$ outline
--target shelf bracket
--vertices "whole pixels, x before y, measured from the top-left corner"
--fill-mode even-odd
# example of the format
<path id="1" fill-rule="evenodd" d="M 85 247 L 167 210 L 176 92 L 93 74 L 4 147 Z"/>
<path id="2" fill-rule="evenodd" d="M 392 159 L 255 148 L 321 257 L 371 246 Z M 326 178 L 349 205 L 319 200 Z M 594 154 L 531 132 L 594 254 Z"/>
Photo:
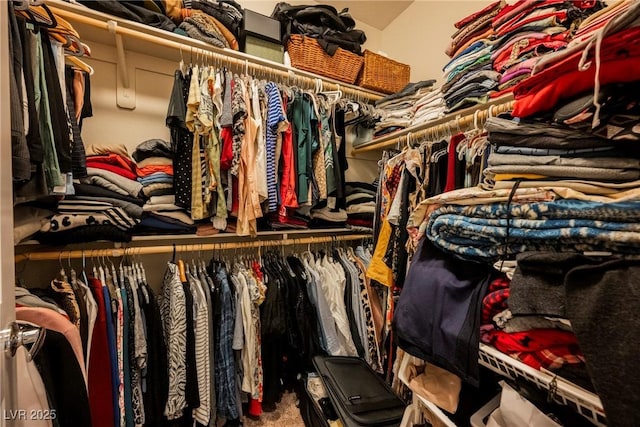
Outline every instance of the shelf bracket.
<path id="1" fill-rule="evenodd" d="M 117 32 L 117 22 L 110 19 L 107 23 L 109 32 L 114 35 L 117 55 L 117 73 L 116 78 L 117 82 L 116 95 L 116 100 L 118 107 L 131 110 L 136 109 L 136 101 L 135 82 L 132 81 L 135 75 L 135 70 L 127 66 L 126 56 L 122 35 Z"/>

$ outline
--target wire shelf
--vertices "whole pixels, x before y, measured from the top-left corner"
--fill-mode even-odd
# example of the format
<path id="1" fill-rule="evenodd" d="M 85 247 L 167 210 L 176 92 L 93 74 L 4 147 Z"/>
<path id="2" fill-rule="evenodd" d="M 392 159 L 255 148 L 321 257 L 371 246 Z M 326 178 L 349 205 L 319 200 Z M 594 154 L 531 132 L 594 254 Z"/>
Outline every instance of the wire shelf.
<path id="1" fill-rule="evenodd" d="M 452 421 L 438 406 L 416 393 L 413 393 L 413 401 L 427 408 L 431 414 L 437 418 L 445 427 L 456 427 Z M 402 383 L 409 387 L 409 372 L 408 372 L 410 363 L 421 364 L 425 362 L 408 354 L 405 354 L 398 370 L 398 377 Z"/>
<path id="2" fill-rule="evenodd" d="M 480 364 L 497 373 L 512 379 L 522 378 L 536 385 L 539 389 L 547 391 L 553 397 L 556 402 L 570 407 L 593 423 L 598 426 L 606 426 L 607 422 L 601 402 L 598 396 L 558 376 L 542 371 L 536 370 L 525 364 L 485 344 L 480 344 L 479 360 Z"/>

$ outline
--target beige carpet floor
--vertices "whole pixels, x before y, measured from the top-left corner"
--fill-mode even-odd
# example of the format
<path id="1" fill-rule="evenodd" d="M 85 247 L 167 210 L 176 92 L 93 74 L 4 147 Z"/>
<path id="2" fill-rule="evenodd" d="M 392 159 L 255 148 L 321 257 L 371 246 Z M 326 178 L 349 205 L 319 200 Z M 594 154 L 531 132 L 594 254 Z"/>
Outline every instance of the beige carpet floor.
<path id="1" fill-rule="evenodd" d="M 272 412 L 264 412 L 258 421 L 247 418 L 244 419 L 244 427 L 304 427 L 304 423 L 301 417 L 300 412 L 296 404 L 296 393 L 286 393 L 282 398 L 281 402 L 277 404 L 277 409 Z"/>

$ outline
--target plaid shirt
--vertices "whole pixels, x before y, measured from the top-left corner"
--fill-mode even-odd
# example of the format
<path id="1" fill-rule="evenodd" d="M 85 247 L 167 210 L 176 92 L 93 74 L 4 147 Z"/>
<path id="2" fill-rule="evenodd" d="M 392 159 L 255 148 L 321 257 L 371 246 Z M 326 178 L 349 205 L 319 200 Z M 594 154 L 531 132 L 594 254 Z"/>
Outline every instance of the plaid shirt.
<path id="1" fill-rule="evenodd" d="M 507 354 L 536 369 L 545 368 L 551 370 L 560 368 L 565 364 L 576 364 L 585 362 L 584 356 L 578 346 L 576 335 L 570 332 L 551 329 L 536 329 L 524 332 L 508 333 L 496 330 L 489 332 L 489 342 L 503 353 Z"/>
<path id="2" fill-rule="evenodd" d="M 491 323 L 493 317 L 497 314 L 503 311 L 507 308 L 507 301 L 510 293 L 509 288 L 504 289 L 499 289 L 490 293 L 483 299 L 482 304 L 482 324 L 487 324 Z"/>
<path id="3" fill-rule="evenodd" d="M 547 369 L 552 370 L 561 368 L 564 364 L 577 364 L 584 363 L 585 359 L 577 345 L 570 345 L 568 346 L 564 346 L 554 347 L 529 353 L 519 352 L 510 354 L 511 356 L 536 369 L 546 368 Z"/>
<path id="4" fill-rule="evenodd" d="M 235 366 L 233 348 L 232 350 L 235 315 L 234 299 L 231 292 L 226 271 L 223 267 L 219 267 L 216 272 L 216 279 L 220 285 L 220 307 L 221 313 L 220 322 L 216 325 L 215 338 L 215 381 L 218 416 L 228 419 L 237 419 L 239 416 L 236 400 Z"/>

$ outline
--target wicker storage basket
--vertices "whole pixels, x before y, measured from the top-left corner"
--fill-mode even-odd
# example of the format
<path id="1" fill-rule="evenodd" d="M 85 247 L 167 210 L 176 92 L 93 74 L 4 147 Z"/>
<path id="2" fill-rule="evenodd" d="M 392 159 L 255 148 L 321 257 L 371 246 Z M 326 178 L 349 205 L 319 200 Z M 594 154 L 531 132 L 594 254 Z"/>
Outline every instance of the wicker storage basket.
<path id="1" fill-rule="evenodd" d="M 324 51 L 317 41 L 313 38 L 300 35 L 291 35 L 287 44 L 287 48 L 291 61 L 292 66 L 299 69 L 312 72 L 320 75 L 351 84 L 355 82 L 364 61 L 362 57 L 339 47 L 332 57 Z"/>
<path id="2" fill-rule="evenodd" d="M 388 94 L 398 92 L 410 82 L 410 66 L 398 62 L 377 54 L 368 50 L 364 50 L 364 66 L 361 73 L 358 78 L 357 84 L 362 87 Z"/>

